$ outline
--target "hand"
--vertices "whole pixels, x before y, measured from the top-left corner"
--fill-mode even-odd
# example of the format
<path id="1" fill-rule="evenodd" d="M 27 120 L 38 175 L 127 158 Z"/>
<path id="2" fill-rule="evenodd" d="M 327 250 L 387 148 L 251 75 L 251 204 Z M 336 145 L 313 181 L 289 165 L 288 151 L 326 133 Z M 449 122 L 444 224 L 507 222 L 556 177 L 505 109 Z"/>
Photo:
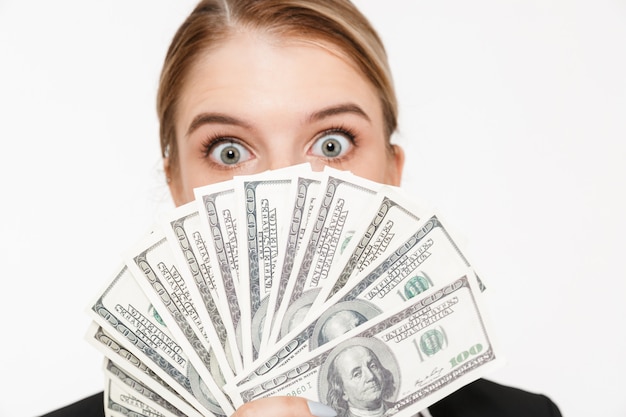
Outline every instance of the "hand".
<path id="1" fill-rule="evenodd" d="M 232 417 L 328 417 L 334 417 L 338 414 L 332 408 L 320 403 L 307 400 L 301 397 L 287 396 L 271 397 L 263 398 L 246 403 L 236 410 Z"/>

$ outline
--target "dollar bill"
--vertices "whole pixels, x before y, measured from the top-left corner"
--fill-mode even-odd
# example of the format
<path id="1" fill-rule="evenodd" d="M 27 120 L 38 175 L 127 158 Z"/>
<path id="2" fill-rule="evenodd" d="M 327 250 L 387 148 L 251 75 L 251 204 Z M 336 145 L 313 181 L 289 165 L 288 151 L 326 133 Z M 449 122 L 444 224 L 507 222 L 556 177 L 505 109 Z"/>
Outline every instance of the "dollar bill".
<path id="1" fill-rule="evenodd" d="M 433 289 L 411 303 L 373 320 L 361 329 L 355 329 L 325 346 L 314 351 L 290 365 L 241 387 L 231 394 L 232 398 L 241 397 L 242 402 L 276 395 L 299 396 L 328 405 L 337 411 L 340 417 L 356 414 L 360 415 L 411 416 L 459 388 L 481 377 L 500 364 L 501 360 L 483 314 L 483 310 L 476 295 L 475 279 L 464 276 L 446 285 Z"/>
<path id="2" fill-rule="evenodd" d="M 147 366 L 161 379 L 195 408 L 204 414 L 214 416 L 223 416 L 227 415 L 222 406 L 213 393 L 217 391 L 221 392 L 213 380 L 209 379 L 209 386 L 202 378 L 188 358 L 188 354 L 174 338 L 164 322 L 162 317 L 133 276 L 128 267 L 123 265 L 110 284 L 91 306 L 90 313 L 95 322 L 112 335 L 115 340 Z M 163 395 L 168 393 L 158 392 Z"/>
<path id="3" fill-rule="evenodd" d="M 108 380 L 106 384 L 111 383 L 115 385 L 119 393 L 115 394 L 110 390 L 105 392 L 105 403 L 109 409 L 114 409 L 114 405 L 119 405 L 133 411 L 148 415 L 160 415 L 174 417 L 185 417 L 186 415 L 178 408 L 166 400 L 139 380 L 130 375 L 108 358 L 105 358 L 103 365 L 105 376 Z M 202 416 L 197 412 L 196 416 Z"/>
<path id="4" fill-rule="evenodd" d="M 414 228 L 410 237 L 399 245 L 385 257 L 380 259 L 365 268 L 357 280 L 352 280 L 350 285 L 342 288 L 304 321 L 295 327 L 285 338 L 275 345 L 273 351 L 262 357 L 250 367 L 251 371 L 236 375 L 234 380 L 237 385 L 243 384 L 291 361 L 297 356 L 324 344 L 341 334 L 354 327 L 362 325 L 382 312 L 392 310 L 399 305 L 407 302 L 424 291 L 442 284 L 465 272 L 470 265 L 438 218 L 438 216 L 427 216 Z"/>
<path id="5" fill-rule="evenodd" d="M 343 243 L 352 236 L 365 210 L 382 185 L 353 175 L 346 172 L 329 169 L 325 180 L 321 187 L 321 194 L 313 210 L 313 215 L 303 240 L 302 246 L 296 255 L 295 266 L 288 281 L 283 300 L 278 310 L 271 335 L 272 341 L 278 341 L 292 329 L 295 324 L 301 322 L 307 314 L 321 287 L 326 283 L 331 266 L 336 258 Z"/>
<path id="6" fill-rule="evenodd" d="M 239 292 L 239 303 L 241 314 L 242 344 L 243 365 L 247 365 L 257 358 L 263 336 L 264 323 L 267 318 L 269 298 L 274 279 L 278 274 L 279 255 L 284 240 L 282 226 L 287 223 L 292 179 L 301 166 L 294 166 L 289 168 L 268 172 L 263 175 L 239 176 L 234 178 L 235 203 L 239 209 L 238 218 L 245 220 L 238 227 L 238 241 L 241 247 L 239 268 L 240 286 L 243 290 Z"/>
<path id="7" fill-rule="evenodd" d="M 204 186 L 193 190 L 198 203 L 202 222 L 209 232 L 210 236 L 208 243 L 209 249 L 216 261 L 220 279 L 216 279 L 216 284 L 223 286 L 224 299 L 219 302 L 224 305 L 223 309 L 229 312 L 229 317 L 236 334 L 237 350 L 242 358 L 242 344 L 241 313 L 238 299 L 239 283 L 238 269 L 239 265 L 239 247 L 237 239 L 237 207 L 235 203 L 234 181 L 230 180 L 221 183 Z"/>
<path id="8" fill-rule="evenodd" d="M 126 253 L 124 265 L 88 308 L 93 320 L 86 339 L 104 354 L 107 383 L 105 402 L 107 415 L 194 416 L 228 416 L 244 402 L 272 395 L 296 395 L 329 404 L 342 416 L 415 415 L 430 404 L 482 375 L 500 362 L 481 306 L 484 287 L 441 219 L 398 189 L 330 168 L 314 173 L 307 164 L 239 178 L 195 189 L 195 200 L 164 215 L 151 232 Z M 358 386 L 359 373 L 374 382 Z"/>
<path id="9" fill-rule="evenodd" d="M 319 294 L 310 311 L 318 311 L 319 307 L 344 286 L 350 279 L 355 277 L 378 259 L 385 256 L 395 248 L 399 242 L 403 242 L 413 234 L 423 215 L 427 213 L 426 209 L 418 207 L 415 202 L 409 199 L 395 187 L 382 187 L 377 194 L 377 198 L 373 205 L 377 207 L 374 216 L 370 219 L 364 218 L 365 221 L 362 226 L 356 228 L 356 233 L 342 250 L 339 260 L 332 265 L 329 275 L 334 278 L 334 282 L 329 283 L 322 288 Z"/>
<path id="10" fill-rule="evenodd" d="M 264 352 L 269 344 L 274 344 L 271 334 L 279 306 L 282 305 L 284 295 L 294 264 L 296 254 L 299 249 L 315 204 L 324 175 L 319 172 L 306 172 L 299 174 L 292 184 L 293 190 L 288 193 L 293 197 L 290 209 L 290 218 L 286 226 L 285 237 L 277 268 L 280 272 L 278 276 L 272 283 L 268 303 L 266 318 L 264 322 L 263 336 L 260 351 Z"/>
<path id="11" fill-rule="evenodd" d="M 118 417 L 132 415 L 139 417 L 174 417 L 168 413 L 165 414 L 146 404 L 130 392 L 123 386 L 118 384 L 110 378 L 105 380 L 104 397 L 105 415 L 113 417 Z"/>
<path id="12" fill-rule="evenodd" d="M 224 374 L 225 380 L 231 378 L 234 373 L 241 372 L 243 365 L 237 344 L 235 330 L 229 316 L 230 310 L 226 303 L 220 303 L 226 296 L 224 286 L 217 283 L 214 255 L 210 252 L 208 243 L 211 239 L 208 229 L 203 227 L 197 203 L 191 202 L 177 208 L 164 218 L 163 229 L 167 240 L 172 246 L 172 250 L 177 263 L 180 267 L 179 271 L 184 281 L 188 283 L 188 291 L 193 301 L 198 307 L 196 311 L 203 326 L 212 327 L 211 333 L 216 335 L 220 350 L 214 345 L 218 362 Z"/>
<path id="13" fill-rule="evenodd" d="M 166 401 L 175 405 L 176 408 L 186 415 L 198 417 L 199 412 L 194 408 L 179 394 L 136 356 L 102 328 L 99 324 L 94 321 L 90 325 L 85 336 L 88 343 L 92 345 L 104 355 L 105 359 L 108 359 L 127 374 L 131 378 L 137 381 L 141 381 L 143 386 L 149 387 L 155 394 L 160 396 Z"/>
<path id="14" fill-rule="evenodd" d="M 129 416 L 138 417 L 180 417 L 181 413 L 176 410 L 173 412 L 150 404 L 145 397 L 135 391 L 130 390 L 126 385 L 118 383 L 117 379 L 109 378 L 105 378 L 104 400 L 105 410 L 105 415 L 112 417 L 125 417 Z"/>
<path id="15" fill-rule="evenodd" d="M 103 354 L 111 364 L 115 363 L 116 368 L 128 376 L 123 380 L 128 382 L 130 377 L 135 381 L 141 381 L 141 390 L 148 389 L 184 414 L 191 417 L 199 417 L 202 415 L 194 408 L 179 394 L 136 356 L 108 333 L 101 328 L 96 322 L 92 322 L 86 334 L 87 341 Z"/>
<path id="16" fill-rule="evenodd" d="M 231 376 L 229 365 L 222 369 L 219 363 L 226 363 L 226 355 L 219 342 L 219 338 L 211 322 L 202 323 L 199 311 L 191 297 L 188 284 L 190 280 L 181 275 L 181 265 L 177 264 L 172 249 L 161 229 L 157 229 L 127 253 L 127 265 L 132 274 L 166 325 L 175 340 L 187 354 L 188 362 L 198 374 L 206 389 L 205 395 L 212 398 L 219 407 L 214 412 L 229 414 L 234 411 L 230 402 L 220 389 L 226 382 L 225 374 Z"/>

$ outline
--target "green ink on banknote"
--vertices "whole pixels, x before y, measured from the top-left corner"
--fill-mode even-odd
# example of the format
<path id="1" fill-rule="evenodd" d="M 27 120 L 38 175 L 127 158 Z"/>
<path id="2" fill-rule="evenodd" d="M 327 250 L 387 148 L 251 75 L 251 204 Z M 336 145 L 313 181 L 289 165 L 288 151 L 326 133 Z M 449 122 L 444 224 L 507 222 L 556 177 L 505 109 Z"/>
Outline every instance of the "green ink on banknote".
<path id="1" fill-rule="evenodd" d="M 349 243 L 355 232 L 355 231 L 351 230 L 353 231 L 347 231 L 343 242 L 340 248 L 340 254 L 342 254 Z"/>
<path id="2" fill-rule="evenodd" d="M 431 284 L 430 280 L 424 275 L 417 275 L 409 279 L 406 283 L 404 288 L 404 292 L 407 299 L 410 299 L 423 292 L 430 288 Z"/>
<path id="3" fill-rule="evenodd" d="M 151 304 L 149 308 L 149 312 L 154 318 L 158 323 L 165 327 L 167 327 L 164 322 L 160 315 L 157 311 L 152 304 Z"/>
<path id="4" fill-rule="evenodd" d="M 437 329 L 431 329 L 424 333 L 420 339 L 420 347 L 423 353 L 427 355 L 427 356 L 431 356 L 440 351 L 444 347 L 445 343 L 445 337 L 444 333 Z"/>

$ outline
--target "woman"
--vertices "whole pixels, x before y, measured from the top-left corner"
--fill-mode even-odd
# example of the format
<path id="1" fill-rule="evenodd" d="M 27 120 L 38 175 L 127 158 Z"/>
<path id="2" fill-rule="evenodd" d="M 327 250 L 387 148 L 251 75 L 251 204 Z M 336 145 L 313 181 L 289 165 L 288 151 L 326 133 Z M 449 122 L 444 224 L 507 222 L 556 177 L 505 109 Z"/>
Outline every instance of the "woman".
<path id="1" fill-rule="evenodd" d="M 306 162 L 319 169 L 326 165 L 345 170 L 381 183 L 400 185 L 404 156 L 402 149 L 390 141 L 397 124 L 397 103 L 383 45 L 370 24 L 348 0 L 207 0 L 201 2 L 179 29 L 166 56 L 159 88 L 157 108 L 165 173 L 174 202 L 180 205 L 192 200 L 194 187 L 229 179 L 235 175 L 249 174 Z M 437 416 L 472 415 L 523 416 L 560 415 L 555 405 L 547 398 L 480 380 L 456 392 L 421 414 Z M 250 402 L 236 411 L 235 416 L 335 416 L 336 412 L 325 405 L 294 397 L 275 397 Z M 102 415 L 102 398 L 100 394 L 49 415 Z"/>

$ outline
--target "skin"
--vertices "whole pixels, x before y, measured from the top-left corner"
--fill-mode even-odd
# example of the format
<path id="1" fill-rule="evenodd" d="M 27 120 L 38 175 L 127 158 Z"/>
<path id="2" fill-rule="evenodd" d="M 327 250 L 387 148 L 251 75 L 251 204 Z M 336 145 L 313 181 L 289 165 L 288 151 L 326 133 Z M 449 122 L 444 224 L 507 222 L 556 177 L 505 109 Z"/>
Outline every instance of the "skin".
<path id="1" fill-rule="evenodd" d="M 396 186 L 400 184 L 404 157 L 402 149 L 394 144 L 391 151 L 384 133 L 382 108 L 375 89 L 350 62 L 324 48 L 303 42 L 279 40 L 258 33 L 238 32 L 196 63 L 183 90 L 175 120 L 179 159 L 177 169 L 171 169 L 169 159 L 165 159 L 164 166 L 175 205 L 181 205 L 194 199 L 193 188 L 230 179 L 235 175 L 251 174 L 307 162 L 320 171 L 326 164 L 375 181 Z M 327 156 L 320 147 L 329 141 L 343 150 L 336 155 Z M 239 158 L 226 158 L 227 162 L 238 162 L 226 165 L 221 156 L 221 151 L 239 152 Z"/>
<path id="2" fill-rule="evenodd" d="M 271 397 L 259 399 L 245 404 L 235 411 L 231 417 L 266 417 L 270 416 L 283 417 L 302 417 L 313 416 L 305 399 L 300 397 L 284 396 L 282 397 Z"/>
<path id="3" fill-rule="evenodd" d="M 381 406 L 382 396 L 382 374 L 379 363 L 377 359 L 370 350 L 361 346 L 356 346 L 347 349 L 337 356 L 335 360 L 336 367 L 343 384 L 344 393 L 343 398 L 347 401 L 350 406 L 360 409 L 371 410 L 375 410 Z"/>
<path id="4" fill-rule="evenodd" d="M 404 154 L 398 145 L 389 146 L 384 131 L 382 108 L 376 90 L 350 62 L 322 47 L 299 41 L 273 38 L 263 34 L 237 31 L 232 37 L 206 54 L 194 66 L 180 96 L 175 122 L 179 160 L 164 159 L 164 167 L 173 200 L 177 206 L 194 200 L 193 188 L 230 179 L 236 175 L 247 175 L 307 162 L 320 171 L 326 164 L 381 183 L 400 186 Z M 279 417 L 312 416 L 306 399 L 295 397 L 271 397 L 250 402 L 239 408 L 232 417 L 274 416 Z M 330 155 L 324 153 L 323 144 L 334 146 Z"/>

